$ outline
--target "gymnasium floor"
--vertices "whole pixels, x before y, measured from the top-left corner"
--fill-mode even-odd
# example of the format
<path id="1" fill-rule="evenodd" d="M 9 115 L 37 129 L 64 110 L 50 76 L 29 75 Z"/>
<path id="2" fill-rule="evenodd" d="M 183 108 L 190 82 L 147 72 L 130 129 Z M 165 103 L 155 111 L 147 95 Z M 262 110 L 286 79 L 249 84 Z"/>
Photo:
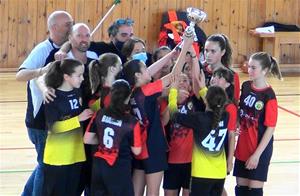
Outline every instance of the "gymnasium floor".
<path id="1" fill-rule="evenodd" d="M 24 184 L 35 166 L 36 162 L 36 156 L 35 151 L 27 136 L 27 133 L 24 122 L 24 118 L 26 107 L 26 84 L 15 81 L 15 73 L 0 73 L 0 196 L 19 195 L 22 191 Z M 283 82 L 272 78 L 268 80 L 276 92 L 279 105 L 279 117 L 277 127 L 275 133 L 274 151 L 268 177 L 268 181 L 265 185 L 264 192 L 267 196 L 273 196 L 300 195 L 300 191 L 299 187 L 300 181 L 300 105 L 300 76 L 285 76 Z M 229 175 L 225 186 L 228 191 L 229 195 L 234 195 L 235 179 Z M 240 74 L 241 82 L 247 79 L 247 74 Z M 160 195 L 164 195 L 162 189 Z"/>

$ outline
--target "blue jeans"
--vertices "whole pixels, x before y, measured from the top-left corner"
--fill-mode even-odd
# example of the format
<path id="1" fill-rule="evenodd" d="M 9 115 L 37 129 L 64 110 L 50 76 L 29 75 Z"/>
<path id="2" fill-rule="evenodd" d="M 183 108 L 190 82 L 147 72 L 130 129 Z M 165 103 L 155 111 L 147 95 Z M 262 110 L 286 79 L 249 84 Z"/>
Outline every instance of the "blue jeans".
<path id="1" fill-rule="evenodd" d="M 34 145 L 37 153 L 37 161 L 38 163 L 36 167 L 29 178 L 25 186 L 23 191 L 22 196 L 41 196 L 43 191 L 44 174 L 43 169 L 44 166 L 43 161 L 44 150 L 47 136 L 47 131 L 38 129 L 28 128 L 27 129 L 29 138 Z"/>

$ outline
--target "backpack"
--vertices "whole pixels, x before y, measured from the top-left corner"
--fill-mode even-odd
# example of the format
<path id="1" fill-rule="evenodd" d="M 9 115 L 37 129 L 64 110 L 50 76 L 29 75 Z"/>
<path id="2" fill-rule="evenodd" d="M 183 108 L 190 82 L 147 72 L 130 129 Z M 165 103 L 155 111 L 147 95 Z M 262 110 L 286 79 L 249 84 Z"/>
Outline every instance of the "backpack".
<path id="1" fill-rule="evenodd" d="M 188 25 L 189 21 L 187 17 L 187 13 L 184 11 L 175 11 L 171 10 L 163 14 L 162 17 L 161 29 L 159 34 L 158 43 L 159 47 L 163 46 L 167 46 L 172 49 L 179 43 L 181 42 L 181 36 L 182 36 L 185 29 Z M 202 51 L 204 45 L 207 38 L 206 34 L 204 32 L 201 28 L 196 25 L 195 26 L 195 30 L 197 42 L 196 40 L 193 45 L 198 56 L 201 51 Z"/>

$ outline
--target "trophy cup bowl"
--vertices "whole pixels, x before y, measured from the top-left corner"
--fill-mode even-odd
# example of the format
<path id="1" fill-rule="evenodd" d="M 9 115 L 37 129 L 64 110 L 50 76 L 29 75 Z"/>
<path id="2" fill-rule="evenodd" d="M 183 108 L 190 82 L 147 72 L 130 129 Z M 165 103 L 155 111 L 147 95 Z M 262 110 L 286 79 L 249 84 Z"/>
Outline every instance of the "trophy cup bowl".
<path id="1" fill-rule="evenodd" d="M 203 11 L 199 9 L 192 7 L 188 7 L 186 11 L 187 11 L 187 17 L 190 22 L 189 26 L 187 28 L 187 36 L 193 36 L 195 33 L 195 28 L 194 28 L 196 24 L 201 22 L 205 20 L 207 16 L 207 14 Z"/>

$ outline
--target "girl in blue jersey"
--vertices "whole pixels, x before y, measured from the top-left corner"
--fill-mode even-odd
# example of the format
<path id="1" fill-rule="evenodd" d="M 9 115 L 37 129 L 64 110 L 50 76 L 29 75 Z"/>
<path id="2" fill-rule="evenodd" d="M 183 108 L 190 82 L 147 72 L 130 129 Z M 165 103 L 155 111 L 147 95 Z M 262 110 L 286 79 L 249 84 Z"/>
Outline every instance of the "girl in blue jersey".
<path id="1" fill-rule="evenodd" d="M 117 80 L 112 84 L 111 93 L 111 100 L 109 106 L 98 111 L 95 119 L 90 128 L 91 130 L 85 132 L 84 139 L 85 143 L 94 144 L 98 145 L 96 153 L 94 154 L 93 165 L 91 193 L 96 196 L 104 196 L 108 195 L 115 196 L 130 196 L 134 195 L 131 173 L 131 161 L 132 157 L 131 152 L 137 156 L 141 151 L 141 146 L 140 127 L 139 123 L 135 118 L 135 117 L 129 114 L 128 106 L 131 90 L 127 81 L 123 80 Z"/>
<path id="2" fill-rule="evenodd" d="M 48 128 L 48 134 L 44 153 L 45 173 L 44 188 L 43 195 L 55 195 L 59 196 L 70 195 L 76 195 L 76 193 L 78 186 L 82 164 L 86 160 L 83 143 L 83 131 L 80 122 L 86 120 L 91 117 L 92 111 L 88 109 L 82 111 L 81 106 L 81 94 L 79 88 L 83 79 L 84 66 L 81 62 L 71 59 L 64 59 L 66 60 L 53 62 L 48 72 L 45 77 L 46 86 L 53 88 L 56 92 L 56 99 L 52 102 L 45 104 L 45 111 L 46 121 Z"/>
<path id="3" fill-rule="evenodd" d="M 224 108 L 227 98 L 225 91 L 221 87 L 215 86 L 209 87 L 205 98 L 206 108 L 206 112 L 191 112 L 186 114 L 178 112 L 173 113 L 173 123 L 179 123 L 182 125 L 193 129 L 194 145 L 192 155 L 191 187 L 190 191 L 191 191 L 190 195 L 195 196 L 219 196 L 222 194 L 224 182 L 226 175 L 226 160 L 224 148 L 224 141 L 227 133 L 228 119 L 228 115 L 224 112 Z"/>
<path id="4" fill-rule="evenodd" d="M 159 108 L 157 99 L 161 94 L 162 90 L 168 86 L 174 79 L 173 72 L 151 83 L 151 77 L 159 71 L 164 65 L 163 61 L 167 62 L 172 54 L 176 52 L 174 49 L 173 51 L 165 56 L 159 61 L 147 68 L 145 64 L 139 60 L 132 60 L 127 62 L 124 66 L 123 71 L 124 77 L 133 87 L 130 103 L 132 112 L 140 121 L 142 129 L 142 140 L 143 144 L 141 153 L 134 162 L 134 167 L 133 178 L 135 191 L 135 195 L 143 195 L 145 183 L 147 186 L 147 195 L 159 195 L 160 184 L 163 176 L 163 171 L 167 169 L 167 156 L 166 158 L 167 144 L 164 134 L 163 127 L 160 118 Z M 185 38 L 181 54 L 185 54 L 193 41 L 192 38 Z M 185 55 L 180 55 L 177 63 L 181 65 Z M 174 73 L 179 73 L 175 68 Z"/>
<path id="5" fill-rule="evenodd" d="M 280 79 L 282 78 L 277 62 L 273 57 L 264 52 L 253 53 L 249 61 L 248 71 L 250 80 L 243 83 L 239 105 L 239 116 L 240 132 L 235 153 L 236 158 L 233 173 L 237 180 L 237 184 L 235 188 L 236 195 L 240 196 L 244 195 L 253 196 L 262 196 L 264 183 L 267 179 L 268 170 L 273 148 L 273 135 L 276 125 L 278 112 L 276 96 L 271 86 L 267 82 L 266 75 L 270 73 Z"/>

